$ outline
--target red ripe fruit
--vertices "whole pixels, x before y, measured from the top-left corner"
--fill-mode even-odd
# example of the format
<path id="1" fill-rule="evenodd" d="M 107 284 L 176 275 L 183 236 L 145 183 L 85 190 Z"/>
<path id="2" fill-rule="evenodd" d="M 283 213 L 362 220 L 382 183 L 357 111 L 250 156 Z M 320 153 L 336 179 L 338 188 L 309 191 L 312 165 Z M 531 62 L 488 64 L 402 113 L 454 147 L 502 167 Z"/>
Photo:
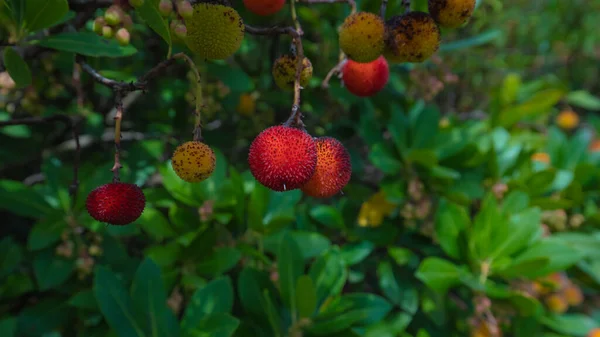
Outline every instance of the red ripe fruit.
<path id="1" fill-rule="evenodd" d="M 314 174 L 311 179 L 300 189 L 307 195 L 317 198 L 329 198 L 340 192 L 340 191 L 350 180 L 352 171 L 351 166 L 350 156 L 342 143 L 335 139 L 330 137 L 321 137 L 316 139 L 317 155 L 317 165 Z"/>
<path id="2" fill-rule="evenodd" d="M 299 188 L 305 184 L 314 174 L 317 163 L 317 152 L 315 143 L 312 137 L 305 131 L 292 127 L 280 125 L 267 128 L 258 135 L 250 146 L 248 159 L 250 170 L 256 180 L 265 186 L 275 191 L 287 191 Z"/>
<path id="3" fill-rule="evenodd" d="M 117 182 L 118 183 L 111 183 L 100 186 L 92 191 L 88 196 L 86 202 L 86 208 L 91 217 L 98 221 L 108 223 L 114 225 L 126 225 L 131 223 L 138 219 L 142 213 L 145 207 L 145 197 L 142 191 L 137 185 L 133 184 Z"/>
<path id="4" fill-rule="evenodd" d="M 243 0 L 244 5 L 247 9 L 255 14 L 262 16 L 266 16 L 274 14 L 280 11 L 285 4 L 285 0 Z"/>
<path id="5" fill-rule="evenodd" d="M 360 97 L 367 97 L 375 94 L 384 88 L 388 81 L 389 77 L 389 66 L 384 56 L 382 56 L 371 62 L 365 63 L 361 63 L 348 59 L 342 69 L 342 79 L 346 88 L 353 94 Z"/>

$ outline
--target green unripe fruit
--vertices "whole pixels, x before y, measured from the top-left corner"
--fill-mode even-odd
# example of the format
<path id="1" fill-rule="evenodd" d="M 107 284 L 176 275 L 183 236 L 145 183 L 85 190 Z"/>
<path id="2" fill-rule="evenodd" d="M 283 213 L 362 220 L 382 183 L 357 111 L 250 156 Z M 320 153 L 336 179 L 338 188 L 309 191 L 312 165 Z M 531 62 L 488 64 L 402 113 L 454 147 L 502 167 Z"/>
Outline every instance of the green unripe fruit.
<path id="1" fill-rule="evenodd" d="M 287 90 L 293 90 L 295 82 L 297 65 L 297 58 L 290 55 L 283 55 L 274 62 L 272 72 L 275 82 L 280 89 Z M 313 73 L 313 68 L 309 59 L 305 57 L 302 63 L 302 69 L 300 75 L 300 86 L 305 87 L 311 78 Z"/>
<path id="2" fill-rule="evenodd" d="M 429 13 L 437 23 L 441 26 L 449 28 L 456 28 L 464 24 L 472 15 L 474 11 L 476 3 L 476 0 L 428 0 Z"/>
<path id="3" fill-rule="evenodd" d="M 109 26 L 104 26 L 102 29 L 102 36 L 108 39 L 113 37 L 113 29 Z"/>
<path id="4" fill-rule="evenodd" d="M 123 18 L 123 25 L 124 27 L 129 29 L 130 28 L 133 26 L 133 22 L 131 16 L 127 14 L 125 14 L 125 16 Z"/>
<path id="5" fill-rule="evenodd" d="M 121 23 L 122 19 L 122 18 L 124 14 L 120 6 L 112 5 L 113 6 L 109 7 L 105 13 L 104 17 L 108 25 L 115 26 Z"/>
<path id="6" fill-rule="evenodd" d="M 240 47 L 244 37 L 245 31 L 245 26 L 243 21 L 238 12 L 234 9 L 230 7 L 218 4 L 206 3 L 200 3 L 193 6 L 194 12 L 192 18 L 185 18 L 185 25 L 187 29 L 187 34 L 186 43 L 189 49 L 199 56 L 205 59 L 225 59 L 234 54 Z"/>
<path id="7" fill-rule="evenodd" d="M 413 11 L 403 15 L 390 18 L 386 23 L 386 29 L 385 48 L 384 55 L 387 60 L 394 63 L 411 62 L 417 63 L 422 62 L 432 56 L 439 48 L 441 38 L 439 28 L 437 24 L 429 14 L 417 11 Z"/>
<path id="8" fill-rule="evenodd" d="M 384 49 L 384 42 L 385 26 L 383 21 L 379 16 L 372 13 L 364 12 L 358 12 L 346 18 L 339 31 L 339 44 L 342 51 L 352 60 L 362 63 L 367 63 L 376 60 L 382 53 Z"/>
<path id="9" fill-rule="evenodd" d="M 106 24 L 106 22 L 104 18 L 102 17 L 97 17 L 94 21 L 92 27 L 93 31 L 98 34 L 101 35 L 102 35 L 103 31 L 103 28 Z"/>
<path id="10" fill-rule="evenodd" d="M 177 3 L 177 10 L 179 15 L 183 18 L 188 19 L 192 17 L 194 12 L 194 10 L 190 2 L 186 0 Z"/>
<path id="11" fill-rule="evenodd" d="M 130 35 L 129 31 L 125 28 L 121 28 L 117 31 L 116 35 L 116 39 L 121 46 L 124 46 L 129 45 L 130 41 Z"/>
<path id="12" fill-rule="evenodd" d="M 129 3 L 132 7 L 137 8 L 143 5 L 144 4 L 144 0 L 129 0 Z"/>
<path id="13" fill-rule="evenodd" d="M 170 15 L 172 13 L 173 9 L 172 3 L 171 0 L 161 0 L 159 4 L 159 11 L 162 16 L 166 17 Z"/>

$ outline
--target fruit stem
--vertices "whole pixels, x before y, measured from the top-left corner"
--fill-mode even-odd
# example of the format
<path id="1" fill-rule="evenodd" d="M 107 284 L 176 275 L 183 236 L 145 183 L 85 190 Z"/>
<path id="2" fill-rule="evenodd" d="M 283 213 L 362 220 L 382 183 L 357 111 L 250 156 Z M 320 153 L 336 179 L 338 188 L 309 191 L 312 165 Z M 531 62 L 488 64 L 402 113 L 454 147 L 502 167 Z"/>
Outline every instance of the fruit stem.
<path id="1" fill-rule="evenodd" d="M 195 113 L 196 119 L 194 128 L 193 133 L 193 141 L 203 141 L 201 133 L 201 129 L 202 125 L 201 120 L 201 110 L 203 103 L 202 90 L 201 77 L 197 67 L 191 58 L 187 55 L 183 53 L 178 53 L 173 56 L 173 58 L 182 59 L 188 64 L 190 68 L 194 73 L 196 80 L 195 106 Z"/>
<path id="2" fill-rule="evenodd" d="M 386 11 L 387 7 L 388 0 L 382 0 L 380 8 L 380 14 L 381 18 L 385 20 Z"/>
<path id="3" fill-rule="evenodd" d="M 113 176 L 113 183 L 119 182 L 119 171 L 122 166 L 120 162 L 120 151 L 121 129 L 121 124 L 123 113 L 122 93 L 116 91 L 116 98 L 115 96 L 116 104 L 116 113 L 114 118 L 115 122 L 114 131 L 114 141 L 115 145 L 114 164 L 112 168 Z"/>
<path id="4" fill-rule="evenodd" d="M 302 88 L 300 84 L 300 79 L 303 67 L 304 53 L 301 39 L 302 29 L 297 17 L 295 5 L 296 0 L 290 0 L 292 18 L 298 35 L 293 38 L 293 42 L 295 47 L 296 66 L 296 70 L 294 84 L 294 97 L 290 116 L 286 122 L 285 125 L 303 128 L 304 126 L 301 119 L 303 115 L 299 112 L 300 106 L 300 93 Z"/>

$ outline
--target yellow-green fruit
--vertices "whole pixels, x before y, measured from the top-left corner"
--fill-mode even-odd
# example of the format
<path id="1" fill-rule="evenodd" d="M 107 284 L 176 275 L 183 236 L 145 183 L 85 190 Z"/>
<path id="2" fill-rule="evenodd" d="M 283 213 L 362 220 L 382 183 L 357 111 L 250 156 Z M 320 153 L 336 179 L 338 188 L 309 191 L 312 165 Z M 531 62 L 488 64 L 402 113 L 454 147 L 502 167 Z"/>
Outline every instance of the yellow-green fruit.
<path id="1" fill-rule="evenodd" d="M 339 44 L 341 49 L 347 56 L 351 60 L 361 63 L 366 63 L 374 61 L 383 53 L 384 47 L 384 43 L 385 25 L 382 19 L 378 16 L 372 13 L 366 12 L 358 12 L 347 17 L 341 27 L 339 33 Z"/>
<path id="2" fill-rule="evenodd" d="M 273 76 L 278 87 L 284 90 L 293 90 L 295 81 L 295 77 L 297 66 L 297 58 L 289 55 L 283 55 L 277 59 L 274 63 L 272 71 Z M 300 75 L 300 86 L 305 87 L 308 83 L 312 76 L 313 68 L 309 59 L 305 57 L 302 63 L 302 69 Z"/>
<path id="3" fill-rule="evenodd" d="M 204 143 L 197 141 L 190 141 L 180 145 L 174 152 L 172 158 L 172 165 L 175 172 L 182 180 L 189 182 L 199 182 L 204 180 L 210 176 L 215 169 L 216 159 L 214 152 L 209 146 Z"/>
<path id="4" fill-rule="evenodd" d="M 412 62 L 417 63 L 422 62 L 427 59 L 439 49 L 440 41 L 440 30 L 437 24 L 429 14 L 417 11 L 413 11 L 401 16 L 395 16 L 386 22 L 386 27 L 385 48 L 384 55 L 388 61 L 393 63 Z"/>
<path id="5" fill-rule="evenodd" d="M 234 54 L 240 47 L 244 37 L 245 30 L 245 26 L 242 19 L 236 10 L 230 7 L 218 4 L 204 3 L 199 3 L 194 6 L 194 12 L 191 17 L 185 19 L 185 25 L 187 29 L 186 45 L 199 56 L 205 59 L 225 59 Z"/>
<path id="6" fill-rule="evenodd" d="M 429 13 L 439 25 L 449 28 L 455 28 L 460 26 L 466 22 L 472 15 L 474 11 L 476 3 L 476 0 L 428 0 L 428 5 Z"/>

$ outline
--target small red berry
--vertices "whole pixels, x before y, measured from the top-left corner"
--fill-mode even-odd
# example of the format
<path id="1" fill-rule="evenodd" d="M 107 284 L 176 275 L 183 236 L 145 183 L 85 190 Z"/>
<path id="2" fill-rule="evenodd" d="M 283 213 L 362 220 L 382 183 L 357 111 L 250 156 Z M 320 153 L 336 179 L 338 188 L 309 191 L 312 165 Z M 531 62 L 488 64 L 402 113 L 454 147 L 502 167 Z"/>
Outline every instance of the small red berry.
<path id="1" fill-rule="evenodd" d="M 248 159 L 250 171 L 259 183 L 275 191 L 287 191 L 299 188 L 307 182 L 314 174 L 317 162 L 317 154 L 315 142 L 311 136 L 305 131 L 292 127 L 280 125 L 271 127 L 264 130 L 255 138 L 250 147 Z"/>
<path id="2" fill-rule="evenodd" d="M 266 16 L 274 14 L 280 11 L 283 7 L 285 3 L 285 0 L 242 0 L 246 8 L 253 13 L 262 16 Z"/>
<path id="3" fill-rule="evenodd" d="M 359 63 L 349 59 L 347 60 L 342 69 L 342 79 L 346 88 L 353 94 L 360 97 L 367 97 L 375 94 L 384 88 L 388 81 L 389 77 L 389 68 L 388 63 L 384 57 L 382 55 L 374 61 L 367 63 Z"/>
<path id="4" fill-rule="evenodd" d="M 352 171 L 351 164 L 350 155 L 341 142 L 331 137 L 321 137 L 316 139 L 317 157 L 317 165 L 314 174 L 311 179 L 300 189 L 307 195 L 317 198 L 329 198 L 340 192 L 340 191 L 350 180 Z"/>
<path id="5" fill-rule="evenodd" d="M 114 225 L 126 225 L 131 223 L 138 219 L 142 213 L 145 207 L 145 197 L 141 189 L 135 184 L 116 182 L 118 183 L 111 183 L 100 186 L 93 190 L 88 196 L 86 202 L 86 208 L 91 217 L 98 221 L 108 223 Z"/>

